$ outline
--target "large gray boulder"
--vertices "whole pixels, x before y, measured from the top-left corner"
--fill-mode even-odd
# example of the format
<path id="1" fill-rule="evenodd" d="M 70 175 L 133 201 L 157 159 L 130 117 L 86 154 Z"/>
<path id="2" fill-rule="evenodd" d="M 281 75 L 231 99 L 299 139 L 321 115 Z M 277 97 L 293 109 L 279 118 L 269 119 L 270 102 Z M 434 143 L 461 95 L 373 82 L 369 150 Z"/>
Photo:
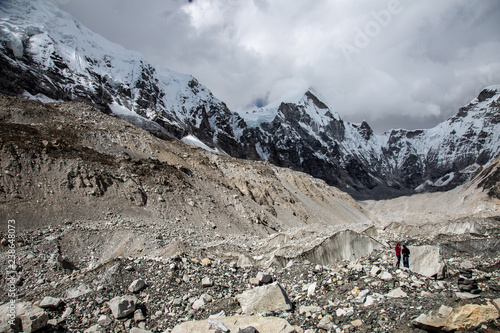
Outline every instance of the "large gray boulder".
<path id="1" fill-rule="evenodd" d="M 242 312 L 246 314 L 254 314 L 263 313 L 269 311 L 286 311 L 292 309 L 292 305 L 284 289 L 276 282 L 271 284 L 254 288 L 236 296 L 237 301 L 239 302 L 242 308 Z"/>
<path id="2" fill-rule="evenodd" d="M 216 318 L 216 320 L 228 328 L 230 332 L 238 332 L 239 330 L 243 330 L 249 327 L 254 327 L 259 332 L 263 333 L 267 332 L 280 333 L 294 333 L 295 330 L 285 319 L 273 317 L 249 316 L 233 316 L 227 317 Z M 174 327 L 171 333 L 213 333 L 214 331 L 210 326 L 208 320 L 203 320 L 201 321 L 194 321 L 181 323 Z"/>
<path id="3" fill-rule="evenodd" d="M 416 273 L 429 277 L 437 276 L 438 277 L 443 277 L 445 273 L 446 267 L 441 256 L 439 247 L 435 246 L 423 245 L 425 246 L 407 246 L 410 251 L 409 264 L 410 270 Z"/>
<path id="4" fill-rule="evenodd" d="M 112 299 L 107 303 L 113 315 L 116 319 L 123 318 L 134 312 L 136 308 L 137 300 L 136 296 L 127 295 L 123 296 L 116 297 Z"/>
<path id="5" fill-rule="evenodd" d="M 454 309 L 443 305 L 436 311 L 432 311 L 428 313 L 423 313 L 413 321 L 413 326 L 426 330 L 438 330 L 445 326 L 447 319 L 453 310 Z"/>

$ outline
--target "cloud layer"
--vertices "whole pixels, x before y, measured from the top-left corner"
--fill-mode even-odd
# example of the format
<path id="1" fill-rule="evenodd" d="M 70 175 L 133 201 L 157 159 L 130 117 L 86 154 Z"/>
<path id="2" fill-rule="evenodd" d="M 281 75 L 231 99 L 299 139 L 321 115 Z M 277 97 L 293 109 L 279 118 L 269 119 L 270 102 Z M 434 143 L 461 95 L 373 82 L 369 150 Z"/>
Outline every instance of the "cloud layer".
<path id="1" fill-rule="evenodd" d="M 241 112 L 273 101 L 291 92 L 304 91 L 311 86 L 322 94 L 345 120 L 359 122 L 366 119 L 378 132 L 392 128 L 428 128 L 447 118 L 477 95 L 483 86 L 500 83 L 500 2 L 496 0 L 471 1 L 467 0 L 414 1 L 404 0 L 338 0 L 320 1 L 258 0 L 248 1 L 226 0 L 149 0 L 145 2 L 130 0 L 56 0 L 61 8 L 71 13 L 93 30 L 126 47 L 140 52 L 157 65 L 193 75 L 233 110 Z"/>

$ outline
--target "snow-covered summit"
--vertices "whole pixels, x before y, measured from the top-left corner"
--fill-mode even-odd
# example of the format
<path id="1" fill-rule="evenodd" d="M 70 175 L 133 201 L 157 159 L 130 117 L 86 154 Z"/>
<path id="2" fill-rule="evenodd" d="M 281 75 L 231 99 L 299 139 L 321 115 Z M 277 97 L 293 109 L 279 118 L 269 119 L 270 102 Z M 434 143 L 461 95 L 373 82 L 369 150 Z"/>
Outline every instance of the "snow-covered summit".
<path id="1" fill-rule="evenodd" d="M 322 95 L 314 89 L 310 88 L 305 92 L 298 92 L 287 94 L 275 101 L 265 106 L 252 111 L 248 111 L 240 114 L 250 127 L 257 127 L 264 123 L 271 123 L 278 115 L 283 104 L 290 104 L 300 106 L 305 114 L 308 114 L 317 124 L 324 124 L 332 119 L 340 120 L 340 116 L 333 109 Z"/>

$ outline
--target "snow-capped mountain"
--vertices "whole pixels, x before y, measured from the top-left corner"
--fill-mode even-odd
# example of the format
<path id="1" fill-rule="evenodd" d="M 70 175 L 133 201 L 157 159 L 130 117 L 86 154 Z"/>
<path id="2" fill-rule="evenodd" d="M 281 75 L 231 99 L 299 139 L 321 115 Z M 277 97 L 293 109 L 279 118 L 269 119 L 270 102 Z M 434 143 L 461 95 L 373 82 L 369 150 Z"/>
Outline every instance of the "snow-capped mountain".
<path id="1" fill-rule="evenodd" d="M 191 134 L 213 147 L 233 155 L 241 155 L 236 144 L 237 134 L 232 131 L 239 126 L 232 122 L 241 120 L 230 111 L 225 104 L 213 96 L 211 92 L 193 77 L 153 66 L 139 53 L 127 50 L 95 33 L 84 26 L 68 13 L 62 11 L 48 0 L 8 0 L 0 2 L 1 80 L 0 92 L 11 94 L 21 94 L 32 98 L 52 100 L 82 100 L 98 106 L 103 110 L 159 131 L 159 127 L 146 120 L 152 120 L 178 139 Z"/>
<path id="2" fill-rule="evenodd" d="M 421 191 L 449 189 L 461 183 L 475 170 L 500 154 L 500 86 L 486 87 L 478 97 L 451 118 L 434 128 L 425 130 L 394 130 L 380 135 L 374 134 L 368 123 L 354 124 L 344 122 L 341 118 L 318 93 L 312 90 L 285 98 L 253 112 L 240 115 L 231 111 L 194 77 L 153 66 L 139 53 L 127 50 L 93 32 L 47 0 L 5 0 L 0 2 L 0 92 L 44 100 L 81 100 L 95 105 L 105 112 L 110 113 L 146 128 L 160 136 L 169 137 L 241 158 L 266 160 L 274 164 L 309 173 L 345 190 L 357 198 L 388 197 Z"/>
<path id="3" fill-rule="evenodd" d="M 420 191 L 448 190 L 462 183 L 482 165 L 486 164 L 500 154 L 500 85 L 485 87 L 478 97 L 459 110 L 457 114 L 434 128 L 419 130 L 393 130 L 380 135 L 374 134 L 367 123 L 355 124 L 345 122 L 323 101 L 310 91 L 294 102 L 286 101 L 264 108 L 246 116 L 259 130 L 264 142 L 269 143 L 258 149 L 262 158 L 279 165 L 289 167 L 318 176 L 343 189 L 358 198 L 368 197 L 374 194 L 378 197 L 388 197 Z"/>

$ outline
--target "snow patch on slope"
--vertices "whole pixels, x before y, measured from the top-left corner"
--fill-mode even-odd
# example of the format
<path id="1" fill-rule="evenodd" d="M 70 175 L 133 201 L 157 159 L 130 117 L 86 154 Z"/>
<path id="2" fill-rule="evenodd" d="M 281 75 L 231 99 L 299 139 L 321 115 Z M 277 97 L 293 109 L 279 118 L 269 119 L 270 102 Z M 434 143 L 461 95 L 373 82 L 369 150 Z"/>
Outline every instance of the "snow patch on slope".
<path id="1" fill-rule="evenodd" d="M 216 148 L 211 148 L 205 144 L 199 139 L 196 137 L 192 135 L 188 135 L 181 139 L 181 142 L 191 146 L 198 147 L 213 153 L 225 156 L 229 156 L 228 154 Z"/>

